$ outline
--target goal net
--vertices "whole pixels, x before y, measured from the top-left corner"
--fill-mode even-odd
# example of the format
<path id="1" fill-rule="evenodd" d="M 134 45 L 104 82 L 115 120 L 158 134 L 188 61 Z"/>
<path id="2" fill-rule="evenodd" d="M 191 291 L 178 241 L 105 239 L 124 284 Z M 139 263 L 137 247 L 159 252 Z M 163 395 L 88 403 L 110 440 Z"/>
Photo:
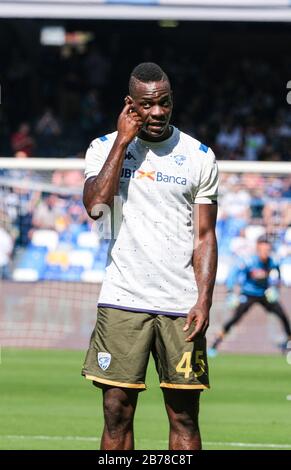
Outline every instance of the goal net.
<path id="1" fill-rule="evenodd" d="M 76 159 L 11 159 L 1 158 L 0 189 L 0 346 L 25 347 L 86 348 L 94 324 L 99 292 L 105 268 L 108 244 L 94 228 L 83 207 L 82 198 L 84 161 Z M 267 235 L 272 243 L 273 255 L 280 265 L 282 281 L 281 300 L 287 312 L 291 301 L 291 163 L 227 162 L 220 161 L 219 165 L 220 173 L 220 190 L 217 232 L 219 251 L 219 264 L 212 313 L 211 325 L 208 335 L 210 340 L 231 313 L 225 302 L 226 296 L 226 282 L 231 269 L 241 259 L 254 254 L 256 239 L 262 235 Z M 222 350 L 248 352 L 271 352 L 282 338 L 280 326 L 272 315 L 266 315 L 260 307 L 255 307 L 240 325 L 233 330 L 222 346 Z"/>

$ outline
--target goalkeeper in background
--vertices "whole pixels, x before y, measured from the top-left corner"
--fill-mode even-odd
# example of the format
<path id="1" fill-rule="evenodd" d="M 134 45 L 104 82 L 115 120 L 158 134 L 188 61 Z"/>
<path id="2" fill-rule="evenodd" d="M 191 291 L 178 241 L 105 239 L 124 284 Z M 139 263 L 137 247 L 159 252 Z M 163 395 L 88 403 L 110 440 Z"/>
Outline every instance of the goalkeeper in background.
<path id="1" fill-rule="evenodd" d="M 266 311 L 275 314 L 281 322 L 286 335 L 286 341 L 281 346 L 285 351 L 287 343 L 291 338 L 291 332 L 289 320 L 284 310 L 278 300 L 279 296 L 278 288 L 280 283 L 280 271 L 278 265 L 270 255 L 271 251 L 271 244 L 265 236 L 261 236 L 257 241 L 256 248 L 256 254 L 246 261 L 241 262 L 233 268 L 227 280 L 227 287 L 228 291 L 227 302 L 228 306 L 234 310 L 232 317 L 224 324 L 221 332 L 216 338 L 208 352 L 213 358 L 217 353 L 217 348 L 231 328 L 241 320 L 253 304 L 258 303 L 262 305 Z M 233 289 L 240 284 L 240 294 L 236 295 Z"/>

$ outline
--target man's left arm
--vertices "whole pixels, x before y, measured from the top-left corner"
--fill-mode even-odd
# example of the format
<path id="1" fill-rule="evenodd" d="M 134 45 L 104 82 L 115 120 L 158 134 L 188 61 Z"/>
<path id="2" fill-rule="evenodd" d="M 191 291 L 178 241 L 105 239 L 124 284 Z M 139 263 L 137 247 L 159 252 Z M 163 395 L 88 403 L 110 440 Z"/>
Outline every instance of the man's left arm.
<path id="1" fill-rule="evenodd" d="M 279 264 L 275 261 L 272 260 L 272 264 L 268 277 L 268 286 L 264 294 L 268 302 L 273 303 L 278 302 L 280 297 L 280 293 L 281 281 L 282 283 L 280 268 Z"/>
<path id="2" fill-rule="evenodd" d="M 198 298 L 196 303 L 189 312 L 185 324 L 184 331 L 187 332 L 194 321 L 194 329 L 190 335 L 186 338 L 186 341 L 193 341 L 197 336 L 204 337 L 209 324 L 209 312 L 212 304 L 212 300 L 217 268 L 217 243 L 215 230 L 217 214 L 217 204 L 197 204 L 195 208 L 197 212 L 195 216 L 196 223 L 195 224 L 196 233 L 195 240 L 195 245 L 193 253 L 193 265 L 198 291 Z"/>

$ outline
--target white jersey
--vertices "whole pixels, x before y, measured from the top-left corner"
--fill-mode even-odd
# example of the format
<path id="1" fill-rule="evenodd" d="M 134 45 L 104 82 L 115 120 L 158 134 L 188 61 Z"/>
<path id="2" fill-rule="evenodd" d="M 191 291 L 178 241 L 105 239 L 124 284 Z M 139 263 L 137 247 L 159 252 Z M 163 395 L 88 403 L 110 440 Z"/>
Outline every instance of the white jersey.
<path id="1" fill-rule="evenodd" d="M 128 145 L 120 178 L 119 193 L 121 200 L 121 221 L 115 234 L 115 238 L 111 239 L 105 275 L 99 299 L 98 306 L 168 315 L 185 316 L 197 300 L 197 285 L 195 279 L 192 260 L 194 243 L 192 204 L 206 204 L 217 203 L 218 173 L 214 154 L 211 149 L 174 127 L 171 137 L 161 142 L 148 142 L 137 137 Z M 86 179 L 99 174 L 113 145 L 117 132 L 93 140 L 86 154 L 86 162 L 85 175 Z"/>

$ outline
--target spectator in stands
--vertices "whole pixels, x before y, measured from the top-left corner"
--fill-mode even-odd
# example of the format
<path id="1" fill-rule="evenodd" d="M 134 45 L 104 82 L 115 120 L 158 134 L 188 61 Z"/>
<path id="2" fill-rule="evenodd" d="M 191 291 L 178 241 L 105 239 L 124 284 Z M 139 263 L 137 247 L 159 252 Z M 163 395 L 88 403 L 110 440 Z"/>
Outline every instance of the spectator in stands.
<path id="1" fill-rule="evenodd" d="M 285 76 L 286 65 L 279 60 L 273 68 L 267 59 L 260 57 L 244 57 L 241 53 L 235 57 L 220 55 L 220 48 L 216 48 L 201 61 L 192 50 L 184 49 L 181 55 L 181 36 L 177 35 L 177 42 L 165 51 L 162 41 L 157 41 L 154 36 L 147 36 L 146 47 L 139 35 L 140 44 L 138 54 L 146 58 L 162 56 L 165 68 L 169 69 L 177 97 L 176 123 L 181 129 L 211 146 L 215 146 L 218 159 L 240 160 L 289 161 L 291 153 L 291 107 L 282 105 L 280 76 Z M 40 145 L 36 154 L 34 146 L 28 143 L 28 150 L 23 143 L 28 136 L 13 134 L 13 152 L 24 149 L 30 157 L 32 154 L 47 156 L 61 155 L 74 156 L 87 147 L 88 141 L 102 132 L 104 120 L 115 126 L 114 116 L 121 104 L 115 99 L 123 85 L 119 80 L 123 70 L 128 69 L 131 59 L 129 53 L 125 58 L 121 51 L 131 47 L 131 36 L 122 37 L 117 33 L 103 43 L 99 41 L 88 46 L 82 54 L 70 47 L 48 52 L 48 48 L 42 50 L 39 58 L 37 54 L 26 57 L 12 45 L 12 51 L 2 63 L 5 87 L 10 96 L 1 112 L 0 139 L 0 152 L 7 154 L 11 139 L 11 129 L 26 116 L 33 122 L 39 109 L 51 102 L 59 119 L 54 115 L 47 120 L 46 112 L 40 117 L 35 130 Z M 195 96 L 189 97 L 188 91 L 195 88 Z M 270 60 L 276 62 L 277 58 L 270 52 Z M 220 79 L 216 79 L 218 62 Z M 179 103 L 184 103 L 183 109 L 179 108 Z M 61 135 L 57 130 L 61 128 Z"/>
<path id="2" fill-rule="evenodd" d="M 38 137 L 38 146 L 40 155 L 46 157 L 54 157 L 57 155 L 58 139 L 61 134 L 62 130 L 59 122 L 51 108 L 45 108 L 44 112 L 37 122 L 35 127 L 36 133 Z"/>
<path id="3" fill-rule="evenodd" d="M 277 120 L 275 129 L 274 130 L 275 135 L 279 137 L 280 138 L 291 138 L 291 128 L 290 123 L 286 122 L 283 117 L 279 117 Z"/>
<path id="4" fill-rule="evenodd" d="M 27 159 L 28 157 L 27 153 L 25 151 L 21 150 L 19 151 L 17 151 L 14 156 L 17 159 Z"/>
<path id="5" fill-rule="evenodd" d="M 272 193 L 272 197 L 268 201 L 265 206 L 263 212 L 263 220 L 265 225 L 268 226 L 270 225 L 279 227 L 288 227 L 291 223 L 291 206 L 290 201 L 286 200 L 282 200 L 282 193 L 279 189 L 275 189 Z"/>
<path id="6" fill-rule="evenodd" d="M 56 137 L 61 134 L 62 130 L 60 125 L 56 117 L 53 112 L 51 108 L 46 108 L 43 114 L 39 119 L 36 125 L 36 130 L 37 134 L 44 136 L 52 137 Z"/>
<path id="7" fill-rule="evenodd" d="M 249 220 L 250 214 L 250 207 L 251 197 L 248 191 L 238 182 L 235 186 L 229 187 L 229 191 L 225 192 L 221 197 L 221 206 L 226 215 L 230 217 L 234 217 L 238 219 Z"/>
<path id="8" fill-rule="evenodd" d="M 223 126 L 221 128 L 218 134 L 217 133 L 216 142 L 217 146 L 219 146 L 221 150 L 221 152 L 225 151 L 228 153 L 229 151 L 233 151 L 240 148 L 242 141 L 242 132 L 240 128 L 236 126 L 232 126 L 231 123 Z"/>
<path id="9" fill-rule="evenodd" d="M 26 247 L 29 243 L 31 238 L 32 220 L 35 206 L 39 197 L 39 193 L 24 187 L 25 188 L 15 188 L 14 192 L 16 196 L 16 218 L 14 223 L 17 231 L 17 235 L 15 243 L 16 247 Z"/>
<path id="10" fill-rule="evenodd" d="M 32 224 L 35 229 L 49 229 L 56 230 L 57 226 L 57 218 L 63 215 L 64 211 L 65 202 L 55 194 L 49 194 L 44 197 L 39 203 L 34 210 Z"/>
<path id="11" fill-rule="evenodd" d="M 250 191 L 251 197 L 250 206 L 251 216 L 250 214 L 253 223 L 260 223 L 262 222 L 263 214 L 264 207 L 266 203 L 266 196 L 264 195 L 264 191 L 262 187 L 259 187 L 254 189 Z"/>
<path id="12" fill-rule="evenodd" d="M 291 176 L 289 176 L 289 177 L 283 180 L 282 185 L 282 197 L 288 199 L 288 198 L 291 199 Z"/>
<path id="13" fill-rule="evenodd" d="M 73 223 L 79 226 L 79 227 L 88 228 L 91 224 L 84 210 L 82 199 L 79 195 L 74 195 L 69 198 L 67 210 L 71 220 L 71 223 Z"/>
<path id="14" fill-rule="evenodd" d="M 23 152 L 29 157 L 33 155 L 33 153 L 35 146 L 35 142 L 33 138 L 30 133 L 31 132 L 29 124 L 25 122 L 23 122 L 19 127 L 17 131 L 12 135 L 11 140 L 11 145 L 13 152 L 14 153 L 19 152 Z"/>
<path id="15" fill-rule="evenodd" d="M 266 139 L 263 133 L 257 128 L 253 126 L 250 126 L 246 131 L 245 137 L 244 152 L 244 156 L 246 160 L 256 161 L 258 159 L 260 151 L 262 151 L 263 148 L 266 143 Z"/>
<path id="16" fill-rule="evenodd" d="M 67 187 L 67 188 L 71 187 L 75 189 L 75 188 L 79 188 L 81 193 L 81 188 L 83 181 L 83 176 L 81 172 L 77 170 L 69 170 L 65 171 L 59 170 L 57 170 L 53 173 L 52 178 L 52 183 L 60 187 Z"/>
<path id="17" fill-rule="evenodd" d="M 230 246 L 229 246 L 231 254 L 236 256 L 237 257 L 243 257 L 248 256 L 253 254 L 254 248 L 254 241 L 246 236 L 246 232 L 245 227 L 240 230 L 238 235 L 233 237 L 230 242 Z"/>

